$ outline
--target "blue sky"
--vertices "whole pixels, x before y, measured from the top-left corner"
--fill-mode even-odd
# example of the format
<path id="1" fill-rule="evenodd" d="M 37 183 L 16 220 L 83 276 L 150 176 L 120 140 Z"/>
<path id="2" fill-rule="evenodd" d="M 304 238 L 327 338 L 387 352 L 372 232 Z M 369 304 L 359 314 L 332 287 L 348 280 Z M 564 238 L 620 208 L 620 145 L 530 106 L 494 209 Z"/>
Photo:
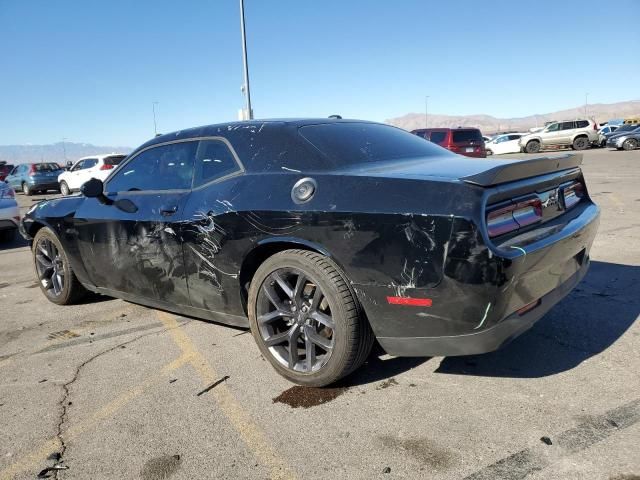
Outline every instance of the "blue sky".
<path id="1" fill-rule="evenodd" d="M 339 115 L 380 121 L 424 109 L 424 95 L 430 95 L 430 112 L 445 114 L 487 113 L 505 118 L 547 112 L 582 105 L 587 91 L 590 104 L 639 99 L 640 1 L 540 0 L 533 1 L 321 0 L 245 0 L 252 96 L 256 118 Z M 0 144 L 53 143 L 63 139 L 105 145 L 137 146 L 153 135 L 152 101 L 157 101 L 158 129 L 164 133 L 182 128 L 236 119 L 243 102 L 238 0 L 142 1 L 0 0 Z M 616 9 L 612 17 L 607 7 Z"/>

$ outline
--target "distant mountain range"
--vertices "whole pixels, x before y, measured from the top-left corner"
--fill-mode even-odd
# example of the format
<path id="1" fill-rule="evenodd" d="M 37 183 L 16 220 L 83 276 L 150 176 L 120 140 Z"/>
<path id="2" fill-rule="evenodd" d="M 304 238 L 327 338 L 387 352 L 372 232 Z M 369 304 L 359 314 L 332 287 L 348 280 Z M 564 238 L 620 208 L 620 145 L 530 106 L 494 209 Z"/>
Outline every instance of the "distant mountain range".
<path id="1" fill-rule="evenodd" d="M 74 161 L 82 157 L 99 154 L 116 153 L 128 153 L 132 151 L 132 147 L 97 146 L 85 143 L 58 142 L 60 143 L 41 145 L 0 145 L 0 161 L 7 161 L 7 163 L 14 164 L 34 162 L 55 162 L 63 164 L 68 160 Z"/>
<path id="2" fill-rule="evenodd" d="M 585 110 L 584 105 L 575 108 L 548 113 L 516 118 L 498 118 L 484 114 L 457 116 L 428 114 L 428 127 L 475 127 L 488 134 L 506 131 L 527 131 L 530 127 L 543 126 L 545 122 L 577 119 L 585 117 Z M 593 118 L 599 123 L 614 119 L 640 116 L 640 101 L 628 101 L 610 104 L 587 104 L 587 118 Z M 410 113 L 403 116 L 386 120 L 386 123 L 408 130 L 412 130 L 425 127 L 425 113 Z"/>

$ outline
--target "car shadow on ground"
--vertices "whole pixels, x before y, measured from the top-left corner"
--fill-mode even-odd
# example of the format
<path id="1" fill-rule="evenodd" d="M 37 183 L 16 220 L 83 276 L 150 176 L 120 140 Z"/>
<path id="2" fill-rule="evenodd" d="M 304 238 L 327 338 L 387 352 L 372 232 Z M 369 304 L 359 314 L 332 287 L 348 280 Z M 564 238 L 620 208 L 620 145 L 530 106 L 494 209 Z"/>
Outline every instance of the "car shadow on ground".
<path id="1" fill-rule="evenodd" d="M 640 312 L 640 298 L 637 293 L 640 280 L 640 267 L 593 261 L 586 277 L 569 296 L 557 305 L 528 331 L 500 350 L 488 354 L 460 357 L 445 357 L 435 372 L 439 373 L 495 377 L 534 378 L 549 376 L 572 369 L 588 359 L 605 351 L 621 337 L 637 319 Z"/>
<path id="2" fill-rule="evenodd" d="M 20 234 L 16 232 L 15 237 L 11 241 L 5 242 L 0 242 L 0 252 L 6 251 L 19 248 L 28 247 L 28 243 Z"/>

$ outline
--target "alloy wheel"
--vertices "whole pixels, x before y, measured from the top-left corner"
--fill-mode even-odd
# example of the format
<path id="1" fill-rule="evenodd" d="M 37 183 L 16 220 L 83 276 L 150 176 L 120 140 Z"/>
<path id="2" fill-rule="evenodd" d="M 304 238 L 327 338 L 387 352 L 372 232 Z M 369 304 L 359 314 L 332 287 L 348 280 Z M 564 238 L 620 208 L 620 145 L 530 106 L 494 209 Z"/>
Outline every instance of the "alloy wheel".
<path id="1" fill-rule="evenodd" d="M 41 238 L 36 245 L 36 266 L 38 278 L 47 294 L 57 297 L 61 295 L 64 289 L 65 283 L 65 276 L 64 261 L 60 251 L 50 239 L 46 238 Z"/>
<path id="2" fill-rule="evenodd" d="M 306 373 L 316 372 L 326 364 L 331 356 L 335 343 L 335 325 L 328 300 L 319 285 L 301 271 L 293 268 L 282 268 L 274 271 L 265 279 L 258 294 L 256 313 L 258 329 L 261 339 L 271 355 L 282 365 L 292 371 Z"/>

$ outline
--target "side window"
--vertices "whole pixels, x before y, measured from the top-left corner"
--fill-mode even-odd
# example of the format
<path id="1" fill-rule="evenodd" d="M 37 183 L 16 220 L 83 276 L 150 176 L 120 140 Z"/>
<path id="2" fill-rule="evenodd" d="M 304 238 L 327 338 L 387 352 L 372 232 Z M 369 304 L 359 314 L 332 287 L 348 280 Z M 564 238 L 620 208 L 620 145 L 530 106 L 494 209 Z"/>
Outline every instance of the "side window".
<path id="1" fill-rule="evenodd" d="M 576 128 L 585 128 L 589 126 L 589 122 L 586 120 L 576 121 Z"/>
<path id="2" fill-rule="evenodd" d="M 88 169 L 93 167 L 97 165 L 98 161 L 97 159 L 87 159 L 86 161 L 85 159 L 82 169 Z"/>
<path id="3" fill-rule="evenodd" d="M 193 185 L 194 188 L 214 180 L 228 175 L 241 170 L 232 153 L 224 142 L 216 140 L 201 140 L 199 144 L 196 156 L 194 180 Z"/>
<path id="4" fill-rule="evenodd" d="M 84 168 L 83 166 L 85 161 L 83 160 L 82 160 L 78 162 L 72 167 L 71 171 L 78 171 Z"/>
<path id="5" fill-rule="evenodd" d="M 576 128 L 575 126 L 575 122 L 563 122 L 562 121 L 560 130 L 568 130 Z"/>
<path id="6" fill-rule="evenodd" d="M 555 123 L 548 126 L 546 131 L 549 132 L 554 132 L 559 130 L 559 125 L 561 124 Z"/>
<path id="7" fill-rule="evenodd" d="M 509 141 L 516 140 L 520 139 L 521 137 L 521 135 L 509 135 Z"/>
<path id="8" fill-rule="evenodd" d="M 438 144 L 442 144 L 445 140 L 446 136 L 446 132 L 438 131 L 434 131 L 436 132 L 431 132 L 430 139 L 431 142 Z"/>
<path id="9" fill-rule="evenodd" d="M 106 191 L 110 193 L 132 191 L 189 189 L 192 183 L 194 159 L 198 145 L 198 141 L 188 141 L 153 147 L 144 151 L 131 159 L 110 179 L 106 186 Z"/>

